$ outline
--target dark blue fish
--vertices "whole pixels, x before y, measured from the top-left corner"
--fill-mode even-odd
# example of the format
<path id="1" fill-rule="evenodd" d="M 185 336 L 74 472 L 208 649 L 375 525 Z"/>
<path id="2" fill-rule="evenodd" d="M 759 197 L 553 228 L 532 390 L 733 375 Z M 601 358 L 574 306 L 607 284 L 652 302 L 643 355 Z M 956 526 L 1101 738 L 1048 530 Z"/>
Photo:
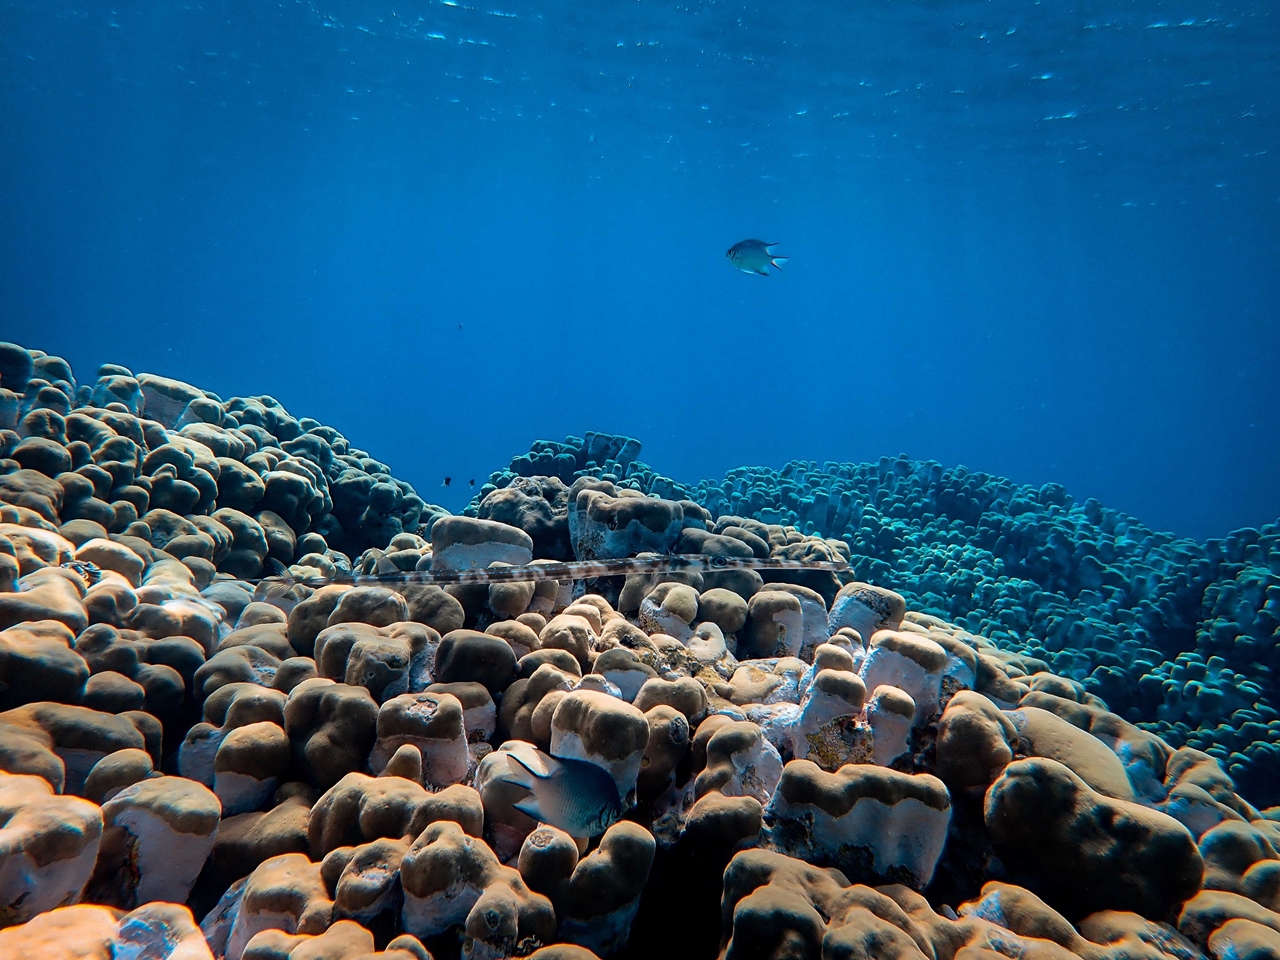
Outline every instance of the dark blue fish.
<path id="1" fill-rule="evenodd" d="M 743 272 L 766 276 L 770 275 L 768 268 L 770 264 L 781 272 L 781 264 L 787 262 L 791 258 L 773 255 L 772 248 L 778 243 L 768 243 L 754 239 L 747 239 L 736 244 L 727 251 L 726 255 L 734 266 Z"/>
<path id="2" fill-rule="evenodd" d="M 511 760 L 521 768 L 521 772 L 508 774 L 502 779 L 530 790 L 533 796 L 515 804 L 514 808 L 539 821 L 556 827 L 575 837 L 592 837 L 602 834 L 622 817 L 623 809 L 616 783 L 611 775 L 595 764 L 575 759 L 551 757 L 531 745 L 515 743 L 504 748 Z"/>

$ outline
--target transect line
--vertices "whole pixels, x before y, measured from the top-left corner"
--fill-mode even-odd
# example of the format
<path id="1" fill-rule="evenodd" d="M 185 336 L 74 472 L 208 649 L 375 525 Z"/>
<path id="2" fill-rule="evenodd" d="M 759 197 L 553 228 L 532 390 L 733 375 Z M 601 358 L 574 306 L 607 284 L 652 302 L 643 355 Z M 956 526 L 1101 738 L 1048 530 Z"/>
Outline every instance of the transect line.
<path id="1" fill-rule="evenodd" d="M 285 573 L 261 578 L 241 578 L 245 583 L 292 584 L 317 587 L 334 584 L 485 584 L 552 580 L 563 581 L 664 572 L 720 572 L 739 569 L 842 572 L 849 568 L 846 561 L 816 561 L 767 558 L 712 557 L 701 555 L 668 555 L 573 562 L 540 561 L 524 565 L 494 566 L 482 569 L 425 571 L 398 571 L 386 558 L 380 558 L 377 571 L 367 574 L 341 574 L 332 577 L 296 578 Z"/>

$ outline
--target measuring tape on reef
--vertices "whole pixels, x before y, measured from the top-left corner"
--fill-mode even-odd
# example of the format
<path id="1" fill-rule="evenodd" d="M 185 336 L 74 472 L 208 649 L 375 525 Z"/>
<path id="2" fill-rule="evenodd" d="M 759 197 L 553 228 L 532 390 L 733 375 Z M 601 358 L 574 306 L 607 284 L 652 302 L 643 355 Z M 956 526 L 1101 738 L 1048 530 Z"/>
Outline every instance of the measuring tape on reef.
<path id="1" fill-rule="evenodd" d="M 385 557 L 379 558 L 379 569 L 367 574 L 341 574 L 331 577 L 295 578 L 286 571 L 266 577 L 237 579 L 250 584 L 283 584 L 316 587 L 331 585 L 391 584 L 408 585 L 487 584 L 552 580 L 568 581 L 651 573 L 718 573 L 732 570 L 842 572 L 849 568 L 844 560 L 818 561 L 771 558 L 750 558 L 692 555 L 657 555 L 603 560 L 561 562 L 551 561 L 468 570 L 400 571 Z"/>

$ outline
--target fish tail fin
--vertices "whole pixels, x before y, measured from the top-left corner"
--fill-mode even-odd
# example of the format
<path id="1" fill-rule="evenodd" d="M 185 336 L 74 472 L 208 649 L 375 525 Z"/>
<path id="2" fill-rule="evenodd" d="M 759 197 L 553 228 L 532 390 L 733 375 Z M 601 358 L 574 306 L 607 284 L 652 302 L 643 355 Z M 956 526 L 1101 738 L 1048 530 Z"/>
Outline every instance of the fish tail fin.
<path id="1" fill-rule="evenodd" d="M 526 771 L 522 770 L 518 773 L 508 771 L 497 778 L 497 782 L 501 782 L 521 787 L 527 790 L 532 790 L 533 782 L 532 778 Z"/>
<path id="2" fill-rule="evenodd" d="M 551 770 L 544 760 L 535 766 L 534 762 L 515 751 L 506 751 L 508 758 L 516 763 L 534 777 L 541 779 L 545 779 L 551 776 Z M 542 761 L 541 755 L 535 755 L 537 761 Z"/>
<path id="3" fill-rule="evenodd" d="M 775 257 L 770 260 L 772 265 L 780 271 L 782 270 L 782 264 L 789 262 L 790 257 Z"/>
<path id="4" fill-rule="evenodd" d="M 374 564 L 372 573 L 377 576 L 396 576 L 402 573 L 400 570 L 386 555 L 383 551 L 373 548 L 370 553 L 374 560 Z"/>
<path id="5" fill-rule="evenodd" d="M 283 563 L 273 558 L 267 558 L 264 563 L 263 576 L 255 581 L 254 597 L 255 600 L 268 600 L 285 596 L 293 587 L 300 582 Z"/>
<path id="6" fill-rule="evenodd" d="M 519 811 L 536 820 L 543 823 L 547 822 L 546 818 L 536 798 L 531 797 L 512 805 L 514 809 Z"/>

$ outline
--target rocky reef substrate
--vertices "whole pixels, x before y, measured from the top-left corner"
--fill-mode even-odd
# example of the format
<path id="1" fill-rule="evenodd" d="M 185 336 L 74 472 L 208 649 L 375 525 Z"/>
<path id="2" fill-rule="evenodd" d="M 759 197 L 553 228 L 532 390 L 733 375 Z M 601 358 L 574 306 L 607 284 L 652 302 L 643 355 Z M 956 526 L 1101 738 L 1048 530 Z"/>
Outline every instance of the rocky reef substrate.
<path id="1" fill-rule="evenodd" d="M 904 459 L 733 471 L 725 480 L 683 486 L 640 462 L 637 441 L 599 434 L 540 444 L 491 477 L 462 517 L 433 506 L 331 427 L 291 415 L 271 397 L 224 399 L 186 384 L 109 365 L 83 385 L 63 359 L 0 344 L 0 957 L 283 960 L 677 957 L 1161 960 L 1280 958 L 1280 809 L 1270 807 L 1277 726 L 1270 685 L 1280 570 L 1275 526 L 1200 545 L 1159 535 L 1092 501 L 1077 506 L 1064 492 Z M 581 581 L 383 586 L 248 584 L 276 560 L 301 579 L 349 571 L 471 569 L 543 559 L 609 559 L 647 552 L 849 561 L 848 572 L 721 570 Z M 591 763 L 617 787 L 625 818 L 588 837 L 531 820 L 519 755 Z"/>

